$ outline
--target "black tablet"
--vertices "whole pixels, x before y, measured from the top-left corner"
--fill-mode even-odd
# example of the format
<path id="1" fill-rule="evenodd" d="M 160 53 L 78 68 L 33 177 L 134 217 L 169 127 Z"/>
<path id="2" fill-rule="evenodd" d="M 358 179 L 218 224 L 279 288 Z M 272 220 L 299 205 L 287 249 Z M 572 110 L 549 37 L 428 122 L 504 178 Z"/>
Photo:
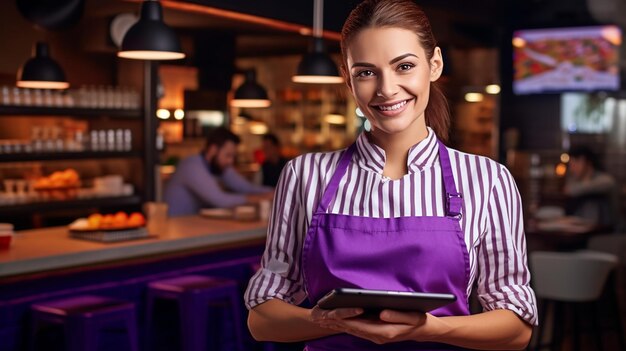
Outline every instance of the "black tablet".
<path id="1" fill-rule="evenodd" d="M 428 312 L 456 301 L 455 295 L 449 294 L 412 292 L 347 288 L 340 288 L 332 290 L 318 301 L 318 306 L 324 309 L 347 308 L 362 308 L 367 311 L 378 311 L 386 309 L 405 311 L 411 311 Z"/>

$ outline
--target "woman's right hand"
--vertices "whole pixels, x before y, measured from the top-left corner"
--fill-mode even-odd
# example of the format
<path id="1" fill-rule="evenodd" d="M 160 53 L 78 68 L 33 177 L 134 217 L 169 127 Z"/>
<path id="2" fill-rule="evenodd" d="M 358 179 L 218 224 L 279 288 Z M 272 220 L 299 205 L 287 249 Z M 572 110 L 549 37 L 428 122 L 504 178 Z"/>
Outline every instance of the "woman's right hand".
<path id="1" fill-rule="evenodd" d="M 371 341 L 377 344 L 383 344 L 409 340 L 424 341 L 428 340 L 425 334 L 426 330 L 422 330 L 426 322 L 427 318 L 436 318 L 430 315 L 418 312 L 405 312 L 390 310 L 385 310 L 379 313 L 378 318 L 361 318 L 364 310 L 356 308 L 346 308 L 330 310 L 323 310 L 316 306 L 311 311 L 311 317 L 314 322 L 321 326 L 341 333 L 345 333 Z"/>
<path id="2" fill-rule="evenodd" d="M 314 322 L 319 324 L 325 321 L 340 320 L 352 318 L 357 317 L 364 313 L 363 309 L 357 308 L 341 308 L 329 310 L 330 309 L 323 309 L 316 305 L 315 307 L 310 310 L 311 320 Z"/>

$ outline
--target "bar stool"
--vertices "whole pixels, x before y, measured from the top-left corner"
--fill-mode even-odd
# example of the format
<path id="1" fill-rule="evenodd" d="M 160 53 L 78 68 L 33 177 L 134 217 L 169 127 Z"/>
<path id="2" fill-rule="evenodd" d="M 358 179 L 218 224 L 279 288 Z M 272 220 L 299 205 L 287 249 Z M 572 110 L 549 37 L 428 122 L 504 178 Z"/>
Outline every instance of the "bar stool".
<path id="1" fill-rule="evenodd" d="M 62 326 L 66 350 L 71 351 L 97 350 L 99 341 L 103 340 L 102 335 L 105 331 L 116 330 L 124 330 L 127 336 L 129 349 L 133 351 L 138 351 L 138 342 L 135 311 L 134 303 L 99 296 L 83 295 L 70 298 L 33 304 L 31 308 L 32 315 L 31 344 L 31 349 L 36 350 L 39 346 L 37 342 L 41 331 L 48 327 Z"/>
<path id="2" fill-rule="evenodd" d="M 241 299 L 237 282 L 231 279 L 196 275 L 188 275 L 170 279 L 152 282 L 148 286 L 147 327 L 147 334 L 149 349 L 152 345 L 153 333 L 153 325 L 154 306 L 157 299 L 164 299 L 176 301 L 178 305 L 178 310 L 180 317 L 180 333 L 182 340 L 182 351 L 189 351 L 200 350 L 205 351 L 209 348 L 207 330 L 209 323 L 209 315 L 208 308 L 211 303 L 226 302 L 234 325 L 234 333 L 238 350 L 244 351 L 244 335 L 242 317 Z M 218 337 L 214 332 L 211 337 Z"/>

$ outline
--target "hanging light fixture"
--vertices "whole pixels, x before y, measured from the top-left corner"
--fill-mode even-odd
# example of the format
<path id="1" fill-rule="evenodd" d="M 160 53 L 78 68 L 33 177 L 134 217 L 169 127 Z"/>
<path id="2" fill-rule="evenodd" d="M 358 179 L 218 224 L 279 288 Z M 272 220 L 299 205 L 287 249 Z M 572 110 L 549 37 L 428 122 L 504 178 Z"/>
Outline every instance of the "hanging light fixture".
<path id="1" fill-rule="evenodd" d="M 65 89 L 70 86 L 66 79 L 63 70 L 59 64 L 50 57 L 48 44 L 43 42 L 37 42 L 33 49 L 33 57 L 28 60 L 19 70 L 17 74 L 17 81 L 16 85 L 21 88 L 56 89 Z"/>
<path id="2" fill-rule="evenodd" d="M 323 0 L 314 0 L 313 35 L 311 52 L 305 55 L 298 66 L 296 75 L 292 77 L 292 82 L 302 83 L 325 84 L 333 84 L 342 83 L 343 79 L 340 75 L 335 63 L 325 51 L 324 41 L 322 37 L 323 29 Z"/>
<path id="3" fill-rule="evenodd" d="M 126 33 L 122 42 L 121 51 L 117 52 L 119 57 L 132 59 L 155 60 L 172 60 L 181 59 L 186 56 L 182 51 L 179 41 L 174 31 L 163 22 L 162 17 L 162 8 L 158 1 L 147 0 L 142 3 L 140 18 Z"/>
<path id="4" fill-rule="evenodd" d="M 249 108 L 265 108 L 270 106 L 271 102 L 268 97 L 267 91 L 256 81 L 256 71 L 253 69 L 249 69 L 245 71 L 245 81 L 239 86 L 235 92 L 233 101 L 231 99 L 230 105 L 234 107 Z"/>

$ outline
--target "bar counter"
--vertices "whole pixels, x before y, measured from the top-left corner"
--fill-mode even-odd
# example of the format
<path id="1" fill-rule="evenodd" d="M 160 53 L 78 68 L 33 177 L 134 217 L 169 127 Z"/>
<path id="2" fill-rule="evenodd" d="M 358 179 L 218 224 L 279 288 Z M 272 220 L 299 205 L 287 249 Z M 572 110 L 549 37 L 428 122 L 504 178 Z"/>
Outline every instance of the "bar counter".
<path id="1" fill-rule="evenodd" d="M 236 281 L 241 292 L 243 306 L 243 293 L 251 276 L 258 265 L 265 243 L 267 222 L 208 219 L 198 216 L 170 218 L 152 232 L 156 237 L 112 243 L 103 243 L 71 238 L 67 227 L 57 227 L 22 231 L 17 233 L 9 249 L 0 251 L 0 351 L 15 351 L 29 349 L 30 317 L 30 308 L 34 303 L 82 295 L 95 295 L 118 298 L 134 303 L 137 309 L 140 335 L 145 332 L 143 319 L 146 306 L 146 288 L 150 282 L 186 275 L 203 275 L 225 277 Z M 254 348 L 252 339 L 248 336 L 245 341 Z"/>
<path id="2" fill-rule="evenodd" d="M 198 216 L 187 216 L 168 219 L 152 233 L 157 237 L 111 243 L 103 243 L 71 238 L 67 227 L 55 227 L 21 231 L 16 234 L 10 249 L 0 251 L 0 283 L 3 278 L 19 275 L 43 273 L 56 270 L 79 268 L 83 269 L 89 265 L 103 264 L 151 256 L 169 256 L 184 252 L 236 245 L 255 244 L 265 240 L 266 230 L 266 223 L 258 221 L 242 221 L 209 219 Z"/>

